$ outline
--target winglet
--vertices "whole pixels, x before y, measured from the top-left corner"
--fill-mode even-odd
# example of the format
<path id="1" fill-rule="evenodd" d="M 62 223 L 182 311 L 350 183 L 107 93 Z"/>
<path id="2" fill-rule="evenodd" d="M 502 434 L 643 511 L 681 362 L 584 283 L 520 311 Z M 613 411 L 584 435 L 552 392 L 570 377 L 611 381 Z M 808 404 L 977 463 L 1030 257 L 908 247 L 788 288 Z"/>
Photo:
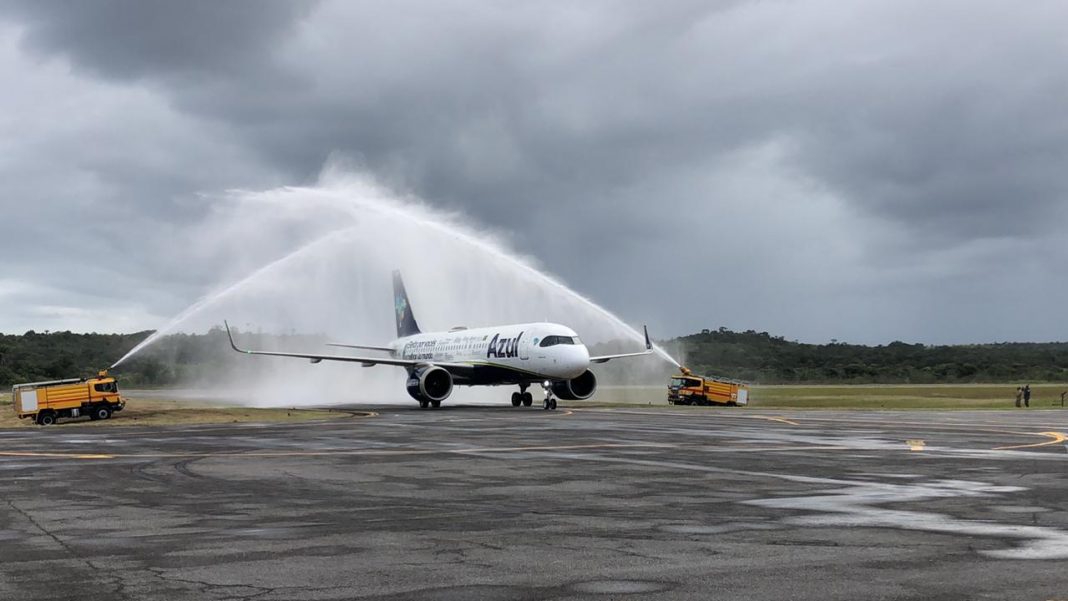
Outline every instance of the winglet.
<path id="1" fill-rule="evenodd" d="M 645 338 L 645 346 L 646 350 L 652 350 L 652 344 L 649 335 L 648 331 L 647 326 L 643 325 L 643 329 Z"/>
<path id="2" fill-rule="evenodd" d="M 232 333 L 226 320 L 224 320 L 224 324 L 229 340 L 230 344 L 234 351 L 245 353 L 246 351 L 237 347 L 234 340 Z"/>

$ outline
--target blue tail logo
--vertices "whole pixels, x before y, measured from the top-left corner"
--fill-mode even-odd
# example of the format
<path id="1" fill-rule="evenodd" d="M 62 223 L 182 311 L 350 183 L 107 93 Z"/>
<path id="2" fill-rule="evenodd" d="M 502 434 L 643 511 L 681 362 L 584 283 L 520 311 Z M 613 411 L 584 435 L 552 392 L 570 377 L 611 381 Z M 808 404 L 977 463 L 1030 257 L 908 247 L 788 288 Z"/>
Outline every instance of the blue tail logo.
<path id="1" fill-rule="evenodd" d="M 394 304 L 396 317 L 397 334 L 399 338 L 421 333 L 413 315 L 401 275 L 399 271 L 393 271 Z"/>

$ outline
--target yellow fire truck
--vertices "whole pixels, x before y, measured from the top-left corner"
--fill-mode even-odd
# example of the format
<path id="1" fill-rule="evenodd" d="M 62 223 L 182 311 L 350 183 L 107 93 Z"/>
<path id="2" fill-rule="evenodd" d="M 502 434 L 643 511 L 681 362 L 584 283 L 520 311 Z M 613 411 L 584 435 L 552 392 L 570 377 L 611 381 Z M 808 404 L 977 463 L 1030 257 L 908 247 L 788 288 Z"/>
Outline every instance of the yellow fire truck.
<path id="1" fill-rule="evenodd" d="M 694 375 L 688 368 L 680 367 L 680 375 L 673 376 L 668 389 L 668 402 L 673 405 L 712 405 L 743 406 L 748 404 L 749 385 L 743 382 L 727 379 Z"/>
<path id="2" fill-rule="evenodd" d="M 101 371 L 96 378 L 69 379 L 21 384 L 14 385 L 12 389 L 13 406 L 19 418 L 31 418 L 39 425 L 52 425 L 60 418 L 73 418 L 87 415 L 93 420 L 109 419 L 114 412 L 123 410 L 126 401 L 119 395 L 115 378 L 108 376 L 107 371 Z"/>

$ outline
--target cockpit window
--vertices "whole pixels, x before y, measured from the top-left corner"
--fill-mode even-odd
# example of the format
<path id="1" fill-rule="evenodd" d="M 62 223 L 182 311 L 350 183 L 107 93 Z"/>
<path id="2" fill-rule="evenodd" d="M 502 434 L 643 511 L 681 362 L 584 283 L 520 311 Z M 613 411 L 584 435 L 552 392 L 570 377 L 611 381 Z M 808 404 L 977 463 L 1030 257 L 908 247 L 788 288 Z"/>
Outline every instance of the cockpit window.
<path id="1" fill-rule="evenodd" d="M 578 337 L 551 335 L 543 338 L 539 346 L 542 347 L 548 347 L 558 345 L 575 345 L 580 344 Z"/>

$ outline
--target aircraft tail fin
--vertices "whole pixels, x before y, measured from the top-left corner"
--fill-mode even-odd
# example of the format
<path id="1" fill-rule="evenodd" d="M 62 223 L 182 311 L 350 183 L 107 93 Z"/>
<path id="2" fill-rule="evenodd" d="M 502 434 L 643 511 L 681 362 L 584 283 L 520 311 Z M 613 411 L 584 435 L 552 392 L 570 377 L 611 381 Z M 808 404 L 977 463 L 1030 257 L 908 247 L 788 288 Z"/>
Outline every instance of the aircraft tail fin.
<path id="1" fill-rule="evenodd" d="M 394 302 L 397 330 L 397 334 L 399 338 L 419 334 L 420 330 L 414 317 L 404 285 L 403 280 L 399 271 L 393 271 Z"/>

